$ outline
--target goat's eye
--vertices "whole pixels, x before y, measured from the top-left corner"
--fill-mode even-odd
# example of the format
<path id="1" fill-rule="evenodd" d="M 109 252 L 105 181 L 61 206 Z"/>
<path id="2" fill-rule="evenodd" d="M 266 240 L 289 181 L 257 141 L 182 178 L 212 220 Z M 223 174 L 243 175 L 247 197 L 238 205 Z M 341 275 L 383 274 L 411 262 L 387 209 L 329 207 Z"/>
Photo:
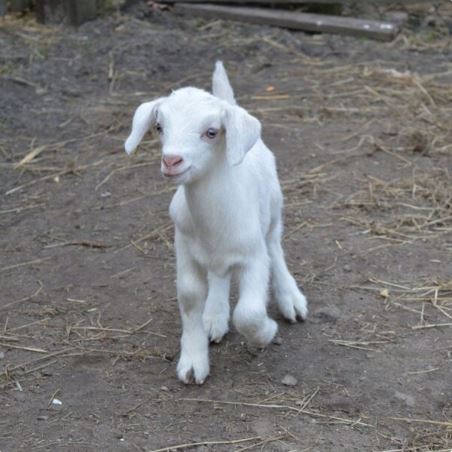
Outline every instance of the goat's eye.
<path id="1" fill-rule="evenodd" d="M 209 128 L 204 134 L 205 137 L 209 139 L 213 139 L 217 136 L 218 132 L 218 130 L 214 128 Z"/>
<path id="2" fill-rule="evenodd" d="M 163 131 L 163 129 L 160 123 L 156 123 L 155 128 L 156 130 L 160 135 Z"/>

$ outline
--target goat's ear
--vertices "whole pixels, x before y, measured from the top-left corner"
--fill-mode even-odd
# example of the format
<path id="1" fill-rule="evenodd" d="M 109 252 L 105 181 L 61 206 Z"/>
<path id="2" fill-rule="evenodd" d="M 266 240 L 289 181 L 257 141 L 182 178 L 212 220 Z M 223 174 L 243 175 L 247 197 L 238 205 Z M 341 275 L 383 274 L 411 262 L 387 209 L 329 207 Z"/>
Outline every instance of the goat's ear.
<path id="1" fill-rule="evenodd" d="M 242 108 L 238 106 L 228 106 L 224 109 L 223 118 L 223 124 L 225 129 L 226 143 L 226 153 L 229 163 L 234 166 L 240 164 L 243 160 L 246 154 L 256 143 L 259 139 L 261 134 L 261 125 L 259 121 L 248 113 Z"/>
<path id="2" fill-rule="evenodd" d="M 233 105 L 237 105 L 234 97 L 234 93 L 229 81 L 226 71 L 221 61 L 217 61 L 215 65 L 215 69 L 213 73 L 212 80 L 212 91 L 213 95 Z"/>
<path id="3" fill-rule="evenodd" d="M 159 99 L 141 104 L 135 112 L 132 123 L 132 129 L 130 134 L 125 143 L 125 150 L 129 155 L 134 151 L 142 140 L 144 136 L 156 119 L 155 112 L 156 106 L 164 99 L 159 97 Z"/>

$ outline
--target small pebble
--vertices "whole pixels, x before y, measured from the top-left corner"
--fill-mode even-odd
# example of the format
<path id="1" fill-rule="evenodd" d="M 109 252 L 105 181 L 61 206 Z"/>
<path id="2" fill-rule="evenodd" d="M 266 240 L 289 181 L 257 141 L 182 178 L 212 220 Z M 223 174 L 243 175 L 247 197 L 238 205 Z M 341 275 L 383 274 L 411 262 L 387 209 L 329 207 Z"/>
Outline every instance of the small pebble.
<path id="1" fill-rule="evenodd" d="M 4 359 L 5 355 L 4 352 L 0 352 L 0 359 Z"/>
<path id="2" fill-rule="evenodd" d="M 162 391 L 168 392 L 169 390 L 170 389 L 166 386 L 161 386 L 160 390 L 161 388 L 161 392 Z"/>
<path id="3" fill-rule="evenodd" d="M 341 314 L 339 310 L 334 306 L 327 306 L 322 308 L 321 308 L 314 312 L 311 317 L 311 322 L 316 323 L 336 323 L 339 318 Z"/>
<path id="4" fill-rule="evenodd" d="M 350 265 L 346 264 L 345 266 L 344 264 L 343 270 L 346 272 L 351 272 L 352 269 L 351 269 Z"/>
<path id="5" fill-rule="evenodd" d="M 14 391 L 14 396 L 13 396 L 15 400 L 19 402 L 23 402 L 26 400 L 26 396 L 24 392 L 23 393 L 22 388 L 17 388 L 17 391 Z"/>
<path id="6" fill-rule="evenodd" d="M 287 373 L 281 381 L 282 384 L 286 386 L 295 386 L 298 382 L 298 380 L 293 376 Z"/>
<path id="7" fill-rule="evenodd" d="M 273 344 L 278 345 L 282 345 L 283 341 L 282 337 L 280 336 L 276 336 L 273 340 Z"/>
<path id="8" fill-rule="evenodd" d="M 37 417 L 37 420 L 40 421 L 44 421 L 48 420 L 49 417 L 44 415 L 41 415 Z"/>

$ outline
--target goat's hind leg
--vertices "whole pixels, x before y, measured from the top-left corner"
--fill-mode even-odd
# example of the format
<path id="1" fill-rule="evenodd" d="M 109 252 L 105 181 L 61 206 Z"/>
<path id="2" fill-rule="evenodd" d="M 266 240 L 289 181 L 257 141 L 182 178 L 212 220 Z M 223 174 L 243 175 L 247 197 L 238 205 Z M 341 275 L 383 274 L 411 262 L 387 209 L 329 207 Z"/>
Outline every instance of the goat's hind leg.
<path id="1" fill-rule="evenodd" d="M 209 374 L 208 337 L 204 327 L 202 318 L 207 292 L 207 273 L 192 260 L 177 232 L 176 233 L 177 275 L 177 293 L 182 322 L 181 353 L 177 368 L 178 377 L 182 382 L 202 384 Z"/>
<path id="2" fill-rule="evenodd" d="M 271 261 L 272 282 L 273 290 L 280 312 L 287 320 L 294 323 L 298 320 L 305 320 L 308 314 L 307 301 L 304 295 L 298 288 L 295 280 L 288 270 L 281 244 L 281 237 L 282 227 L 280 222 L 277 222 L 269 232 L 267 239 L 267 246 Z"/>
<path id="3" fill-rule="evenodd" d="M 229 313 L 229 301 L 230 279 L 229 273 L 225 276 L 221 277 L 209 272 L 208 275 L 208 281 L 209 289 L 203 315 L 203 323 L 211 342 L 219 343 L 228 331 Z"/>

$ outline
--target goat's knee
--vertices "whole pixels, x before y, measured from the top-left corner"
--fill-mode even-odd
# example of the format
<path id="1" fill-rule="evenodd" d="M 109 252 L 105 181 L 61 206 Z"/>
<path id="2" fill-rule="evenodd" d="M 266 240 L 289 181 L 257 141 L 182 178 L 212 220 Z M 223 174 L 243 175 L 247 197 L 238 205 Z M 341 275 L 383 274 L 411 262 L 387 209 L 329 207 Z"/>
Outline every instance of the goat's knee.
<path id="1" fill-rule="evenodd" d="M 277 331 L 277 324 L 274 320 L 269 318 L 264 305 L 258 306 L 254 306 L 254 303 L 248 303 L 241 299 L 236 307 L 233 314 L 233 321 L 235 326 L 239 333 L 243 335 L 252 344 L 263 347 L 269 344 L 274 337 Z"/>
<path id="2" fill-rule="evenodd" d="M 208 275 L 209 289 L 203 315 L 203 320 L 204 326 L 209 336 L 210 341 L 217 343 L 219 343 L 228 330 L 229 314 L 229 302 L 230 274 L 220 278 L 211 272 Z"/>
<path id="3" fill-rule="evenodd" d="M 184 273 L 177 276 L 177 295 L 180 307 L 183 312 L 188 314 L 197 308 L 201 309 L 204 305 L 207 294 L 207 282 L 202 279 L 199 275 L 191 273 Z"/>
<path id="4" fill-rule="evenodd" d="M 269 278 L 269 258 L 264 248 L 259 254 L 253 256 L 244 267 L 240 279 L 240 294 L 239 301 L 234 311 L 233 320 L 236 329 L 242 334 L 252 343 L 259 346 L 266 346 L 273 338 L 277 330 L 277 325 L 275 321 L 269 318 L 266 311 L 268 282 Z"/>

